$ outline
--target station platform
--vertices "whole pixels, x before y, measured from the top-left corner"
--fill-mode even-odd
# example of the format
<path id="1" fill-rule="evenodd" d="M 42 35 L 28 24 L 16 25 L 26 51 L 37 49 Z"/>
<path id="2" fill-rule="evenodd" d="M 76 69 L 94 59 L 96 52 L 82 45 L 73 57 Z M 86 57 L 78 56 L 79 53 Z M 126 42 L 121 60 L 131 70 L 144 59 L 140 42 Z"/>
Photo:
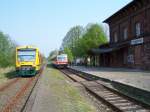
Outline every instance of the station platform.
<path id="1" fill-rule="evenodd" d="M 90 74 L 100 77 L 100 78 L 109 79 L 109 80 L 121 83 L 131 86 L 144 90 L 149 91 L 150 93 L 150 71 L 145 71 L 134 69 L 118 68 L 111 68 L 97 67 L 93 67 L 77 66 L 70 66 L 70 68 L 75 69 L 75 70 Z"/>

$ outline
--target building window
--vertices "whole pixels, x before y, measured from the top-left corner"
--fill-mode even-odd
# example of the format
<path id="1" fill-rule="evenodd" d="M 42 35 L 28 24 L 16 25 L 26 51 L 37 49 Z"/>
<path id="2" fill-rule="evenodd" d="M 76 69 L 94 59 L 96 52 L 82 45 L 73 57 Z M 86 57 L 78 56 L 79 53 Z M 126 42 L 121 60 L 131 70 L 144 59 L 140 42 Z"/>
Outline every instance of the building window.
<path id="1" fill-rule="evenodd" d="M 139 22 L 135 24 L 135 33 L 137 37 L 141 35 L 141 24 Z"/>
<path id="2" fill-rule="evenodd" d="M 118 42 L 118 36 L 116 31 L 114 34 L 114 42 Z"/>
<path id="3" fill-rule="evenodd" d="M 134 48 L 132 47 L 131 46 L 128 50 L 127 62 L 130 64 L 134 64 Z"/>
<path id="4" fill-rule="evenodd" d="M 123 38 L 125 41 L 128 37 L 128 29 L 126 28 L 124 28 L 123 33 Z"/>

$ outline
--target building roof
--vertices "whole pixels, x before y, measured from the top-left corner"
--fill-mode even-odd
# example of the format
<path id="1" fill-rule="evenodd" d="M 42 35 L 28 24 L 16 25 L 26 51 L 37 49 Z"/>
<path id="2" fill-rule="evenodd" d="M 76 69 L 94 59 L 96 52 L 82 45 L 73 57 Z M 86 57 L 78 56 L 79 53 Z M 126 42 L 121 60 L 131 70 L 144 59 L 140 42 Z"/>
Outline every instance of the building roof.
<path id="1" fill-rule="evenodd" d="M 112 43 L 114 44 L 110 43 L 107 43 L 99 46 L 99 48 L 94 48 L 89 51 L 89 54 L 93 54 L 97 55 L 98 54 L 109 53 L 110 52 L 119 50 L 126 47 L 130 46 L 131 41 L 130 40 L 126 40 L 128 41 L 124 41 L 119 43 Z"/>
<path id="2" fill-rule="evenodd" d="M 119 14 L 123 11 L 134 5 L 137 1 L 140 1 L 138 0 L 134 0 L 128 4 L 115 13 L 111 16 L 102 22 L 109 23 L 111 19 Z"/>

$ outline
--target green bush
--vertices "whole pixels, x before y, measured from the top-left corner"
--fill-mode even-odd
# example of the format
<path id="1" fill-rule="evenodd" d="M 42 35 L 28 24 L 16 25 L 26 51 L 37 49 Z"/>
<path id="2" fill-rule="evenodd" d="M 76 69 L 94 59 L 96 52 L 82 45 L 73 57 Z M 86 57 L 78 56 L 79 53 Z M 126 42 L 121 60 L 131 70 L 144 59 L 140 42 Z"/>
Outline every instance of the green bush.
<path id="1" fill-rule="evenodd" d="M 7 35 L 2 32 L 0 32 L 0 67 L 4 67 L 13 66 L 15 65 L 15 50 L 16 46 L 15 42 L 12 41 L 8 35 Z"/>

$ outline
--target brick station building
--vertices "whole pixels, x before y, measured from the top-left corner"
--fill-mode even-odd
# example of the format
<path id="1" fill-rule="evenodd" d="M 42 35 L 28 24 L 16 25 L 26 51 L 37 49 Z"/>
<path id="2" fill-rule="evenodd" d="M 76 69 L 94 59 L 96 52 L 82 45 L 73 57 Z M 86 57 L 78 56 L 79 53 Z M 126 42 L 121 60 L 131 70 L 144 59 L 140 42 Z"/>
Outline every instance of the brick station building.
<path id="1" fill-rule="evenodd" d="M 93 49 L 92 52 L 96 54 L 99 54 L 99 64 L 100 66 L 111 67 L 126 67 L 131 68 L 146 69 L 150 69 L 150 0 L 133 0 L 133 1 L 124 7 L 107 19 L 104 22 L 108 24 L 110 29 L 110 41 L 108 44 L 102 45 L 97 49 Z"/>

